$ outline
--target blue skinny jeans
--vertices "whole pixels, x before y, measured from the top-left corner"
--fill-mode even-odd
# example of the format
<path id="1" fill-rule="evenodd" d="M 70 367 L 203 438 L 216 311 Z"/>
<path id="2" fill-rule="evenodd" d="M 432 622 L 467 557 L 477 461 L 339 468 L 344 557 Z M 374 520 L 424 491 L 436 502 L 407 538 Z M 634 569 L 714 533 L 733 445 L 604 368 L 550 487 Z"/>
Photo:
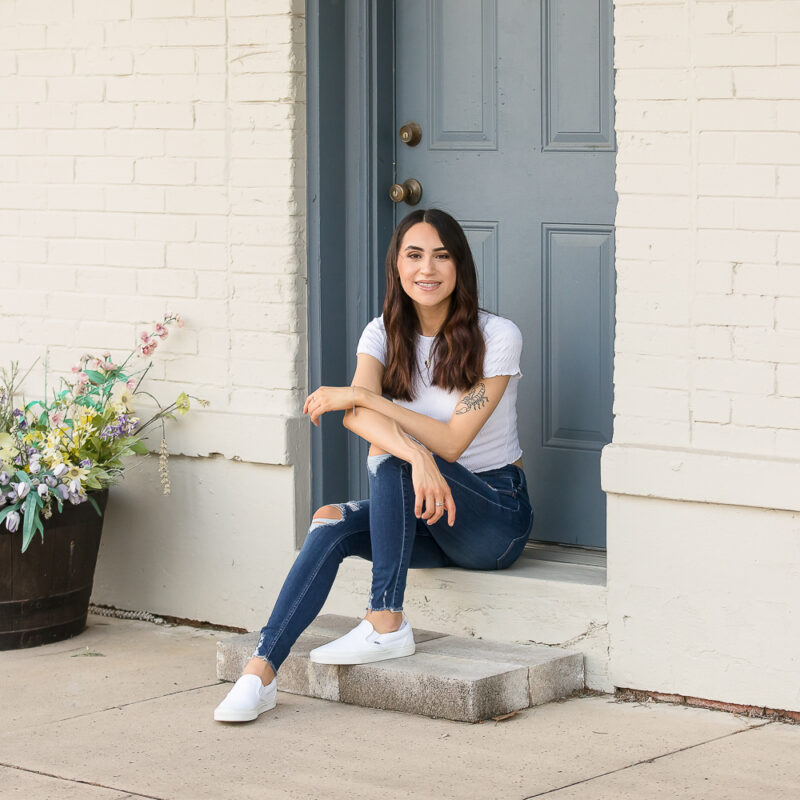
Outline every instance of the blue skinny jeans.
<path id="1" fill-rule="evenodd" d="M 342 560 L 349 555 L 372 560 L 372 585 L 367 610 L 402 610 L 408 569 L 456 566 L 476 570 L 495 570 L 509 567 L 521 555 L 534 521 L 524 471 L 514 464 L 475 474 L 457 462 L 451 463 L 434 454 L 438 468 L 449 485 L 456 507 L 455 525 L 449 526 L 446 512 L 434 525 L 416 517 L 411 463 L 390 454 L 368 456 L 370 499 L 333 505 L 343 514 L 341 519 L 315 519 L 281 589 L 267 624 L 263 627 L 254 656 L 267 660 L 276 673 L 295 641 L 319 613 L 329 593 Z"/>

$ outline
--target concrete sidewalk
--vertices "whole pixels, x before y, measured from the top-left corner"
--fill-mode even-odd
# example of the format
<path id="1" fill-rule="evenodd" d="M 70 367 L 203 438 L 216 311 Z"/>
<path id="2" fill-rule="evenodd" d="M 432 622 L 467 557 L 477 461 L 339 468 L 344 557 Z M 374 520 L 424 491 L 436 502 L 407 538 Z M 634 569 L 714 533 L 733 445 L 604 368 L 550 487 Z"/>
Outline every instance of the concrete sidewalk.
<path id="1" fill-rule="evenodd" d="M 658 798 L 749 800 L 760 795 L 779 800 L 800 798 L 800 726 L 683 706 L 620 702 L 610 695 L 586 696 L 526 709 L 503 721 L 468 724 L 359 707 L 279 692 L 277 707 L 252 723 L 237 725 L 214 723 L 211 712 L 232 685 L 215 679 L 216 632 L 92 616 L 86 633 L 62 643 L 0 654 L 0 797 L 30 800 L 116 800 L 138 798 L 238 800 L 244 798 L 380 800 L 405 797 L 438 800 L 516 800 L 544 796 L 558 800 L 651 800 Z"/>

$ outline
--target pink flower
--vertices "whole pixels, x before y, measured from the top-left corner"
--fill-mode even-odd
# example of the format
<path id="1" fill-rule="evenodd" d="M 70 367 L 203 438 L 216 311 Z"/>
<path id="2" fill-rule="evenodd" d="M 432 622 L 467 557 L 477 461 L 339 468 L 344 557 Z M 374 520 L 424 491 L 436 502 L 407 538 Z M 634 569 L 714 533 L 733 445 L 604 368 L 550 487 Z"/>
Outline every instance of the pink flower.
<path id="1" fill-rule="evenodd" d="M 140 340 L 143 342 L 147 343 L 150 338 L 150 334 L 143 330 L 140 334 Z"/>
<path id="2" fill-rule="evenodd" d="M 77 377 L 77 386 L 83 386 L 89 382 L 89 377 L 84 372 L 80 372 Z"/>
<path id="3" fill-rule="evenodd" d="M 126 383 L 127 388 L 131 391 L 135 390 L 136 384 L 137 382 L 135 378 L 130 378 Z"/>
<path id="4" fill-rule="evenodd" d="M 140 353 L 145 356 L 149 356 L 154 350 L 156 346 L 156 341 L 151 343 L 145 344 L 140 347 Z"/>
<path id="5" fill-rule="evenodd" d="M 100 366 L 102 370 L 108 372 L 112 371 L 116 369 L 116 365 L 111 362 L 110 360 L 106 359 Z"/>
<path id="6" fill-rule="evenodd" d="M 91 370 L 97 370 L 100 365 L 100 361 L 95 358 L 90 358 L 87 362 L 86 367 Z"/>
<path id="7" fill-rule="evenodd" d="M 162 339 L 166 338 L 168 334 L 168 329 L 164 325 L 160 323 L 156 323 L 155 327 L 154 334 L 158 336 Z"/>

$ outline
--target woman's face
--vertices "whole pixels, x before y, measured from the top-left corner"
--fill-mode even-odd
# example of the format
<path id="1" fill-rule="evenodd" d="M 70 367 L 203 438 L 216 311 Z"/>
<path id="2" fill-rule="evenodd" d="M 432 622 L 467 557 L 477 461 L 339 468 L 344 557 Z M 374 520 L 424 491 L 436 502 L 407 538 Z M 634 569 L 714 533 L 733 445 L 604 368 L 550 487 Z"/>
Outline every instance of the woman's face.
<path id="1" fill-rule="evenodd" d="M 397 258 L 398 271 L 402 287 L 416 304 L 432 309 L 442 304 L 449 308 L 449 299 L 456 286 L 456 264 L 451 255 L 444 246 L 435 227 L 429 223 L 419 222 L 408 229 L 401 242 Z"/>

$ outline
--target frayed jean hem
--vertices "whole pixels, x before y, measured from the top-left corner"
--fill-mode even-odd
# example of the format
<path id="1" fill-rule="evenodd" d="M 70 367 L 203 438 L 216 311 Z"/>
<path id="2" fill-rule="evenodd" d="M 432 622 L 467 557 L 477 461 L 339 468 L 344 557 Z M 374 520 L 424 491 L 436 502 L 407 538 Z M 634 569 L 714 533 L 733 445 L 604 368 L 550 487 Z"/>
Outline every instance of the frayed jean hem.
<path id="1" fill-rule="evenodd" d="M 261 654 L 256 651 L 252 653 L 251 658 L 258 658 L 267 662 L 272 669 L 274 674 L 277 675 L 277 668 L 269 658 L 269 657 Z"/>
<path id="2" fill-rule="evenodd" d="M 403 612 L 403 607 L 394 608 L 386 606 L 380 607 L 372 607 L 368 605 L 366 609 L 367 612 L 371 612 L 390 611 L 394 613 L 399 613 Z"/>

